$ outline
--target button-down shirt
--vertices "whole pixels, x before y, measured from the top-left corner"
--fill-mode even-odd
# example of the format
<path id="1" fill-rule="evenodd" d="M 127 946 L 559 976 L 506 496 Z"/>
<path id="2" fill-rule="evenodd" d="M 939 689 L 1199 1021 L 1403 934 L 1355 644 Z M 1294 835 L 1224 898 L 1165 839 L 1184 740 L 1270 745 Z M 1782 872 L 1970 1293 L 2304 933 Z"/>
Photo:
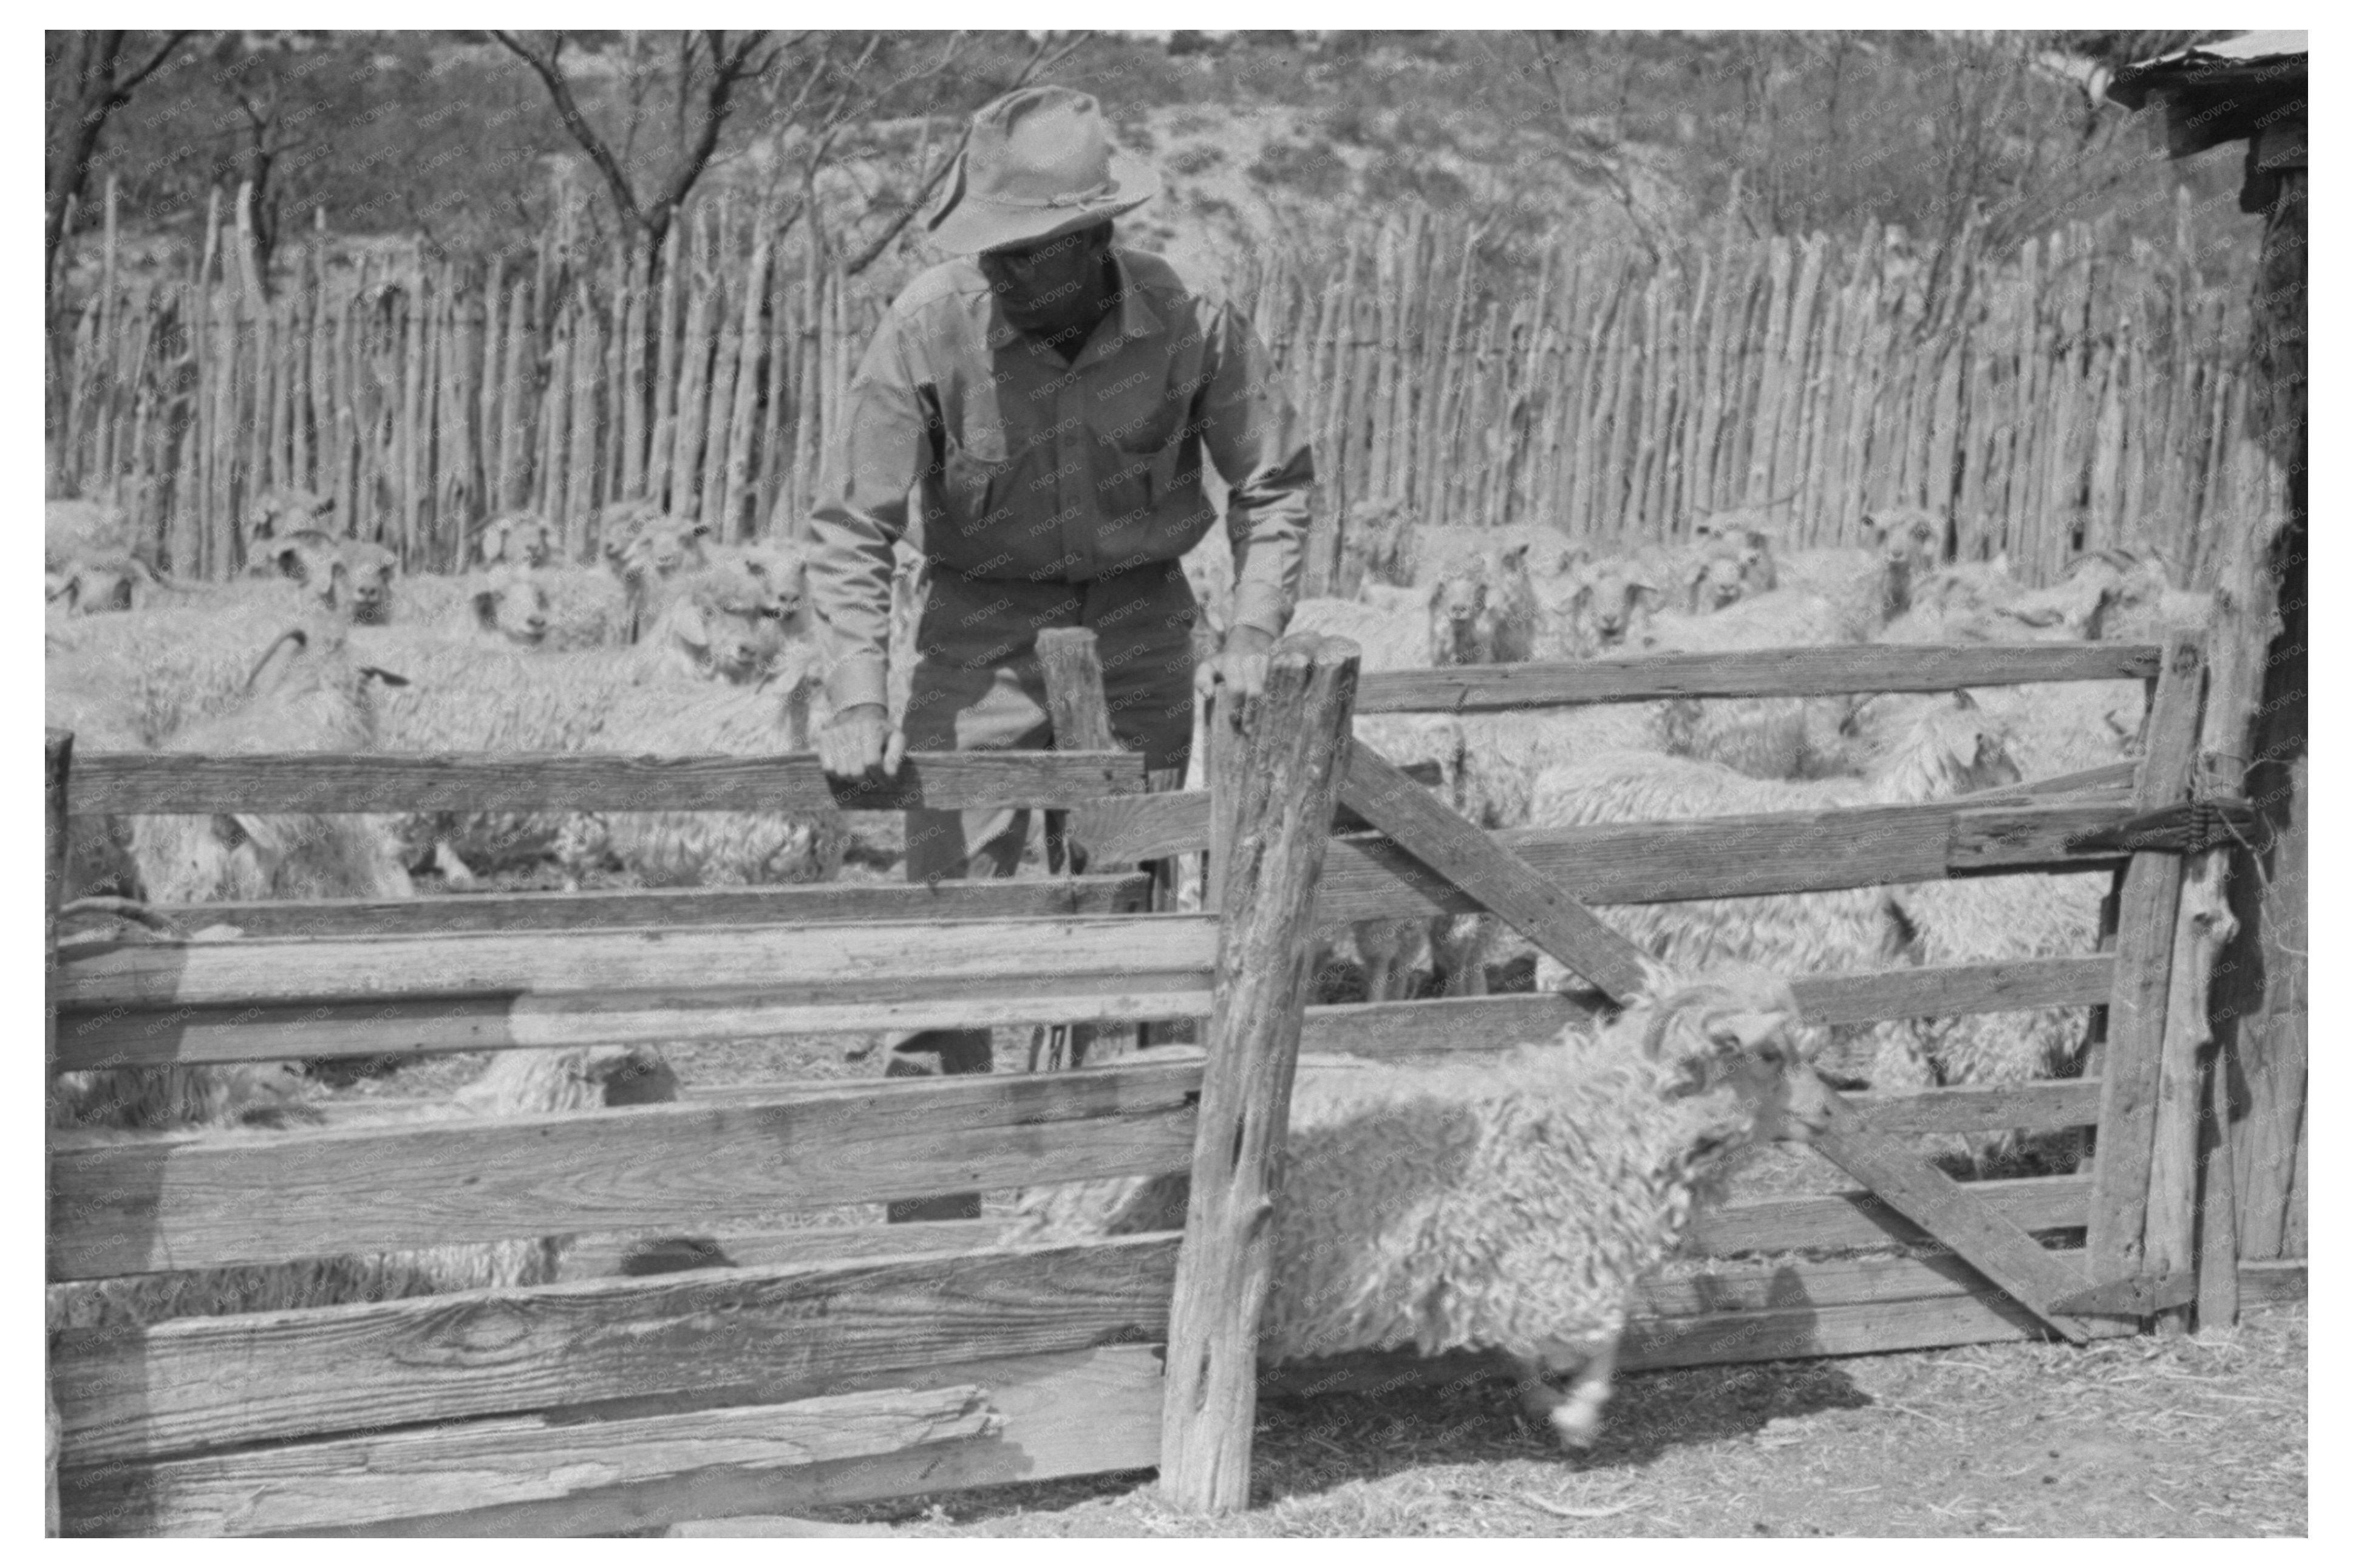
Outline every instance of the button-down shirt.
<path id="1" fill-rule="evenodd" d="M 1075 582 L 1181 556 L 1205 536 L 1216 517 L 1200 483 L 1203 447 L 1229 485 L 1226 525 L 1237 561 L 1232 622 L 1281 635 L 1299 586 L 1313 467 L 1305 433 L 1247 321 L 1225 300 L 1192 287 L 1158 256 L 1115 248 L 1116 302 L 1073 361 L 1008 324 L 977 263 L 963 258 L 922 273 L 892 304 L 870 343 L 852 383 L 849 418 L 830 447 L 811 526 L 810 599 L 834 706 L 884 702 L 893 543 L 909 533 L 909 492 L 920 497 L 912 539 L 935 570 L 985 579 Z"/>

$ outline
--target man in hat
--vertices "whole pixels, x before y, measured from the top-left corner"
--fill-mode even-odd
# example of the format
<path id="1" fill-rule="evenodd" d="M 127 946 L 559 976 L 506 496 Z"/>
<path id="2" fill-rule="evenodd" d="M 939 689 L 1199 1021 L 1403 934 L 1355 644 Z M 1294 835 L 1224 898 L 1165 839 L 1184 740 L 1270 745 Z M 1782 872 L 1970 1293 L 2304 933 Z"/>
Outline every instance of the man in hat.
<path id="1" fill-rule="evenodd" d="M 864 353 L 813 516 L 809 589 L 834 715 L 817 738 L 825 768 L 838 778 L 895 773 L 904 750 L 1049 749 L 1054 744 L 1033 640 L 1048 626 L 1096 630 L 1113 731 L 1154 771 L 1187 766 L 1195 686 L 1256 690 L 1296 595 L 1313 471 L 1306 438 L 1250 325 L 1232 305 L 1190 283 L 1163 259 L 1113 245 L 1111 220 L 1148 200 L 1157 181 L 1113 147 L 1095 100 L 1073 90 L 1043 86 L 1018 90 L 985 106 L 927 227 L 934 242 L 957 258 L 921 274 L 893 302 Z M 905 870 L 912 882 L 1013 874 L 1028 834 L 1025 810 L 909 811 Z M 1179 562 L 1217 521 L 1200 483 L 1204 449 L 1230 487 L 1225 521 L 1237 567 L 1230 631 L 1197 671 L 1192 633 L 1198 612 Z M 922 550 L 915 656 L 903 717 L 894 728 L 886 704 L 893 545 L 903 537 Z M 984 1030 L 923 1032 L 898 1045 L 892 1070 L 921 1071 L 907 1056 L 936 1052 L 944 1074 L 987 1071 L 990 1035 Z M 976 1195 L 893 1206 L 893 1218 L 976 1215 Z"/>

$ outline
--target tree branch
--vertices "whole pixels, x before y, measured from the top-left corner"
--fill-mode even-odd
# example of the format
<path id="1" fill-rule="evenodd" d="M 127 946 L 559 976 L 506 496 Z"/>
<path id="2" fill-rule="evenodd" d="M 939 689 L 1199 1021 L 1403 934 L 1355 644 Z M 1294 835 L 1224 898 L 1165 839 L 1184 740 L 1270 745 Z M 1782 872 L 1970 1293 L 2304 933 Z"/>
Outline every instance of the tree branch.
<path id="1" fill-rule="evenodd" d="M 631 190 L 625 172 L 582 113 L 557 66 L 565 36 L 560 30 L 543 60 L 510 32 L 492 29 L 492 37 L 528 65 L 541 78 L 564 124 L 605 176 L 624 218 L 633 227 L 642 228 L 649 227 Z"/>
<path id="2" fill-rule="evenodd" d="M 706 94 L 702 118 L 693 144 L 653 210 L 659 226 L 666 229 L 669 217 L 683 200 L 703 171 L 717 146 L 723 122 L 729 112 L 735 86 L 745 73 L 749 58 L 767 35 L 766 30 L 752 30 L 733 54 L 726 52 L 723 30 L 711 33 L 708 41 L 712 58 L 712 79 Z"/>

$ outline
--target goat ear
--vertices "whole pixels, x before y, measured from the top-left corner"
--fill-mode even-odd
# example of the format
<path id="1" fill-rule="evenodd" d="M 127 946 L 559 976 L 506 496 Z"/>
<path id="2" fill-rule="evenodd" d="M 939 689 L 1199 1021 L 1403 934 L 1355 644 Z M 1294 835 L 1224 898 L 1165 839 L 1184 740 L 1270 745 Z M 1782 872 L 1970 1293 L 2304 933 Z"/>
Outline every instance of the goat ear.
<path id="1" fill-rule="evenodd" d="M 1525 541 L 1499 552 L 1498 561 L 1504 569 L 1524 568 L 1531 546 Z"/>
<path id="2" fill-rule="evenodd" d="M 1630 578 L 1627 584 L 1628 596 L 1630 603 L 1646 599 L 1650 608 L 1655 609 L 1663 598 L 1661 590 L 1653 584 L 1644 579 Z"/>
<path id="3" fill-rule="evenodd" d="M 710 640 L 702 605 L 690 596 L 677 602 L 672 621 L 673 634 L 680 642 L 699 652 L 707 651 Z"/>
<path id="4" fill-rule="evenodd" d="M 486 631 L 495 629 L 499 598 L 503 587 L 502 582 L 493 581 L 480 588 L 472 594 L 470 602 L 477 628 Z"/>

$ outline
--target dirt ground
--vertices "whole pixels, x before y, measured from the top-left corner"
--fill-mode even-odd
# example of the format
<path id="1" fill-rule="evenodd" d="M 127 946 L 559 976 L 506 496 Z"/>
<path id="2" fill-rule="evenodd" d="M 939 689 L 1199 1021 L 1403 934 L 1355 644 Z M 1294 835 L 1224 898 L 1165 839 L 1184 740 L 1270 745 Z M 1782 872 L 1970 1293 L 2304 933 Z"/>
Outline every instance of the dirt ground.
<path id="1" fill-rule="evenodd" d="M 1227 1520 L 1189 1520 L 1161 1505 L 1148 1471 L 916 1499 L 825 1512 L 832 1521 L 889 1524 L 906 1536 L 1991 1536 L 2012 1537 L 2302 1536 L 2307 1531 L 2307 1316 L 2302 1304 L 2253 1308 L 2237 1328 L 2188 1338 L 1984 1345 L 1936 1351 L 1648 1372 L 1623 1379 L 1597 1450 L 1581 1460 L 1553 1454 L 1520 1419 L 1504 1385 L 1262 1404 L 1257 1426 L 1251 1507 Z"/>

